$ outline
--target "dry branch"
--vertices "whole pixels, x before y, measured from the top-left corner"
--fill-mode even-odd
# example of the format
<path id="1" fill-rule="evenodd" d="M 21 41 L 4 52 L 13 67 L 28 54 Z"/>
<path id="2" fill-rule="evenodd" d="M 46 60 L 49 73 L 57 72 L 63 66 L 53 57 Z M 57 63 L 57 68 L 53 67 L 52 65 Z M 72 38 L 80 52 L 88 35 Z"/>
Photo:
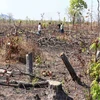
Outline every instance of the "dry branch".
<path id="1" fill-rule="evenodd" d="M 22 72 L 22 71 L 7 71 L 5 72 L 5 69 L 0 69 L 0 73 L 2 75 L 0 78 L 0 79 L 5 79 L 5 77 L 3 77 L 4 74 L 8 75 L 8 76 L 16 76 L 16 75 L 26 75 L 26 76 L 29 76 L 33 78 L 36 78 L 42 81 L 45 81 L 46 79 L 41 78 L 35 75 L 35 74 L 30 74 L 30 73 Z M 1 78 L 2 77 L 2 78 Z"/>

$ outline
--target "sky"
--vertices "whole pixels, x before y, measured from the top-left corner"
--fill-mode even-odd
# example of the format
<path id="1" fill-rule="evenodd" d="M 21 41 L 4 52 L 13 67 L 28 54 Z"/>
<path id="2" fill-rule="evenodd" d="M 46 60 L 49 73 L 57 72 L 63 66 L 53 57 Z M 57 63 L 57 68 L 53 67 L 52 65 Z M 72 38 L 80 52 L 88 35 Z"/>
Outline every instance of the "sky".
<path id="1" fill-rule="evenodd" d="M 59 11 L 60 13 L 60 19 L 62 19 L 67 16 L 66 12 L 68 11 L 66 10 L 69 6 L 69 1 L 71 0 L 0 0 L 0 13 L 7 14 L 11 13 L 15 19 L 26 19 L 27 16 L 30 19 L 36 20 L 40 20 L 41 18 L 41 14 L 45 13 L 44 14 L 44 19 L 46 20 L 50 20 L 50 19 L 54 20 L 58 20 L 59 19 L 58 14 Z M 96 15 L 97 7 L 97 0 L 85 0 L 87 3 L 89 8 L 91 9 L 91 1 L 93 1 L 93 7 L 94 15 Z"/>

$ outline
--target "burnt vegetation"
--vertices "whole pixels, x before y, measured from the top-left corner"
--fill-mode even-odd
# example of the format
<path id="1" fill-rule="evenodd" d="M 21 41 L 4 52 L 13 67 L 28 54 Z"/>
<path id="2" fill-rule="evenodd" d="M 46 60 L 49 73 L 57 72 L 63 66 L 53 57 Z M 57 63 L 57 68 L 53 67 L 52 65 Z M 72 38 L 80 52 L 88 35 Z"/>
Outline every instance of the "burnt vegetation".
<path id="1" fill-rule="evenodd" d="M 10 100 L 11 97 L 12 99 L 13 100 L 17 100 L 14 98 L 17 98 L 21 100 L 83 100 L 88 99 L 86 100 L 91 100 L 91 95 L 90 90 L 92 79 L 87 71 L 90 69 L 89 62 L 93 61 L 92 56 L 96 54 L 90 50 L 90 46 L 99 36 L 99 27 L 96 22 L 94 22 L 91 30 L 91 23 L 87 22 L 86 24 L 85 22 L 80 24 L 75 23 L 74 26 L 70 23 L 64 23 L 64 33 L 60 33 L 58 27 L 59 22 L 54 21 L 50 22 L 43 22 L 43 28 L 42 26 L 41 36 L 36 34 L 37 32 L 37 28 L 38 22 L 36 21 L 16 21 L 16 20 L 9 23 L 10 22 L 6 20 L 2 21 L 1 19 L 0 26 L 0 86 L 0 98 L 4 98 L 4 100 Z M 27 74 L 26 69 L 26 65 L 28 64 L 33 67 L 32 68 L 32 73 L 28 72 Z M 31 53 L 32 55 L 31 62 L 26 60 L 26 55 Z M 32 65 L 29 64 L 32 63 Z M 11 93 L 8 92 L 11 91 Z M 10 87 L 5 87 L 8 86 Z"/>

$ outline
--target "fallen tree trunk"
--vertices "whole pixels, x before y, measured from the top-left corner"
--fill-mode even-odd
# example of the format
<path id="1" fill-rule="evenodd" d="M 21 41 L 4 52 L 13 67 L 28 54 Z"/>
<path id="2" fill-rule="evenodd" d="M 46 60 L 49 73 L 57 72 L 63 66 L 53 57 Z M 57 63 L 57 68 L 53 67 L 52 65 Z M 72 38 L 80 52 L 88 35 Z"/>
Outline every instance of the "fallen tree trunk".
<path id="1" fill-rule="evenodd" d="M 1 73 L 0 79 L 5 79 L 7 74 L 7 76 L 9 76 L 22 75 L 24 75 L 29 76 L 33 78 L 37 78 L 42 81 L 46 81 L 46 80 L 39 77 L 31 73 L 28 73 L 20 71 L 8 71 L 4 69 L 0 69 L 0 75 Z"/>
<path id="2" fill-rule="evenodd" d="M 0 85 L 9 86 L 14 87 L 18 88 L 16 87 L 22 88 L 35 87 L 40 88 L 47 87 L 48 86 L 48 82 L 46 81 L 35 82 L 34 84 L 25 82 L 23 81 L 10 81 L 9 84 L 5 81 L 7 80 L 2 80 L 1 82 L 0 80 Z"/>
<path id="3" fill-rule="evenodd" d="M 48 89 L 47 88 L 48 94 L 48 98 L 47 96 L 48 100 L 74 100 L 66 94 L 62 88 L 62 84 L 60 82 L 51 80 L 36 82 L 34 84 L 25 82 L 23 81 L 10 81 L 8 85 L 8 82 L 7 84 L 5 79 L 5 82 L 3 79 L 1 82 L 0 80 L 0 85 L 7 86 L 15 87 L 16 88 L 22 88 L 26 89 L 32 87 L 39 88 L 43 88 L 47 87 Z"/>
<path id="4" fill-rule="evenodd" d="M 37 76 L 34 74 L 24 72 L 20 71 L 20 72 L 15 71 L 11 74 L 14 76 L 15 75 L 24 75 L 29 76 L 33 78 L 37 78 L 42 81 L 46 81 L 46 79 L 41 78 Z"/>

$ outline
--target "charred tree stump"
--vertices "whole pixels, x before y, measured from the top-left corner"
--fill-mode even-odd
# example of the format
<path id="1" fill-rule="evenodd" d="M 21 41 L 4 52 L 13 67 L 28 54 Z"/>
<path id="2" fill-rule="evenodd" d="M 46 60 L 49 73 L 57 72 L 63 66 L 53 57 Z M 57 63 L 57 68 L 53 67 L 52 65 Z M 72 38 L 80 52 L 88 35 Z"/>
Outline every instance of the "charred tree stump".
<path id="1" fill-rule="evenodd" d="M 28 53 L 30 54 L 26 54 L 26 73 L 31 74 L 33 74 L 33 64 L 32 53 Z M 28 80 L 31 81 L 32 79 L 31 75 L 29 78 L 28 76 Z"/>
<path id="2" fill-rule="evenodd" d="M 73 68 L 68 60 L 68 59 L 63 52 L 62 54 L 61 52 L 61 56 L 60 54 L 62 61 L 63 59 L 63 61 L 69 72 L 74 82 L 75 80 L 78 84 L 80 81 L 80 79 L 77 75 Z"/>
<path id="3" fill-rule="evenodd" d="M 80 78 L 79 78 L 73 68 L 68 60 L 69 59 L 65 56 L 64 52 L 63 54 L 62 52 L 60 56 L 68 70 L 73 80 L 74 81 L 78 83 L 80 85 L 86 88 L 90 88 L 91 87 L 87 85 L 83 82 L 81 82 Z"/>
<path id="4" fill-rule="evenodd" d="M 64 92 L 62 88 L 62 84 L 60 82 L 56 81 L 48 80 L 49 85 L 48 88 L 48 100 L 74 100 L 70 97 L 68 97 L 68 95 Z"/>

